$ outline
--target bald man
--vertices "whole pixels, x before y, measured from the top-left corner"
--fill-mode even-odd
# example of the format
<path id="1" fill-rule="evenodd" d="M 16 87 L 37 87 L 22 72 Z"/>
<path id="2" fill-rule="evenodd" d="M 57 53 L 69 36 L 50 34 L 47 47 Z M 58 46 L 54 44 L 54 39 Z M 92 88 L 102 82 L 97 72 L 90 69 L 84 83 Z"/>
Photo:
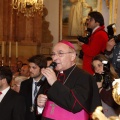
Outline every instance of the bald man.
<path id="1" fill-rule="evenodd" d="M 30 73 L 29 71 L 29 67 L 26 63 L 26 65 L 23 65 L 21 68 L 20 75 L 22 76 L 29 77 Z"/>

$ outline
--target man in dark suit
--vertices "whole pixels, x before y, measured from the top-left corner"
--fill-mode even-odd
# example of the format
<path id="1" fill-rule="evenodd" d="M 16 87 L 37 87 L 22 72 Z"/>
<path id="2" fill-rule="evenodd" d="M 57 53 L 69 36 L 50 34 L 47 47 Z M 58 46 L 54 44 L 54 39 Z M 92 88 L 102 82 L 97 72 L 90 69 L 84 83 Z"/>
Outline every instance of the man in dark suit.
<path id="1" fill-rule="evenodd" d="M 29 64 L 30 78 L 26 80 L 21 83 L 20 92 L 21 95 L 23 95 L 26 101 L 27 110 L 26 113 L 26 120 L 39 120 L 41 119 L 41 115 L 37 115 L 37 113 L 36 108 L 37 108 L 35 103 L 36 103 L 37 94 L 45 92 L 44 91 L 44 85 L 36 86 L 35 84 L 40 80 L 42 76 L 41 72 L 41 68 L 46 68 L 47 64 L 47 60 L 46 57 L 45 57 L 42 55 L 35 55 L 28 59 Z"/>
<path id="2" fill-rule="evenodd" d="M 24 98 L 21 96 L 16 92 L 11 89 L 10 88 L 10 83 L 12 79 L 12 73 L 9 67 L 3 66 L 1 66 L 0 69 L 0 120 L 25 120 L 25 108 L 26 110 Z"/>

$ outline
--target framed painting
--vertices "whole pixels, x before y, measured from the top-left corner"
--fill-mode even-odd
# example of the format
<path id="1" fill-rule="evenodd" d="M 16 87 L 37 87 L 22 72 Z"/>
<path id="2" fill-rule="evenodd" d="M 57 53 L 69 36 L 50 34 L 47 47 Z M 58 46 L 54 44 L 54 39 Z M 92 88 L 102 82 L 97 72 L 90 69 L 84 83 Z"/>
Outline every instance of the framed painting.
<path id="1" fill-rule="evenodd" d="M 61 23 L 62 39 L 67 39 L 65 38 L 72 40 L 76 39 L 79 36 L 85 36 L 85 24 L 88 13 L 93 10 L 97 10 L 97 0 L 63 0 L 59 1 L 61 2 L 61 8 L 60 12 L 61 10 L 60 17 L 61 15 L 61 20 L 62 22 Z"/>

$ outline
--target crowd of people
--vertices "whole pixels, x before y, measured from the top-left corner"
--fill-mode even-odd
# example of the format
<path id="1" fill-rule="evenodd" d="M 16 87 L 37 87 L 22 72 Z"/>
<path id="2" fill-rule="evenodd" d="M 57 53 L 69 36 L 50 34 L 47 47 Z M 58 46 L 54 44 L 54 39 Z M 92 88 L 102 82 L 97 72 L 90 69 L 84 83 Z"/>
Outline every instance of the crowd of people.
<path id="1" fill-rule="evenodd" d="M 120 38 L 118 36 L 115 40 L 114 33 L 112 37 L 109 37 L 109 35 L 104 29 L 104 19 L 101 13 L 96 11 L 95 11 L 88 13 L 88 17 L 86 21 L 86 27 L 92 31 L 88 38 L 88 43 L 86 44 L 83 42 L 79 40 L 78 41 L 78 45 L 80 45 L 82 49 L 83 53 L 83 65 L 82 69 L 83 69 L 91 74 L 92 74 L 96 81 L 99 91 L 102 105 L 103 109 L 103 113 L 107 116 L 106 117 L 114 116 L 118 116 L 120 112 L 119 107 L 114 101 L 112 95 L 112 82 L 120 77 L 120 59 L 119 55 L 120 51 L 120 41 L 119 43 Z M 106 64 L 103 62 L 107 62 L 107 66 L 108 68 L 106 70 Z M 117 43 L 116 41 L 117 38 Z M 114 32 L 114 30 L 112 31 Z"/>
<path id="2" fill-rule="evenodd" d="M 76 56 L 77 58 L 76 50 L 73 44 L 67 40 L 62 40 L 54 45 L 52 51 L 51 56 L 47 57 L 41 54 L 35 55 L 30 57 L 27 64 L 20 61 L 9 66 L 0 66 L 0 119 L 3 120 L 65 120 L 88 120 L 92 119 L 91 116 L 95 109 L 99 106 L 103 106 L 103 112 L 107 117 L 112 116 L 117 116 L 119 113 L 119 106 L 114 101 L 112 97 L 112 83 L 115 79 L 119 78 L 119 60 L 119 56 L 115 57 L 114 53 L 119 53 L 119 44 L 116 44 L 113 37 L 110 41 L 107 34 L 104 29 L 104 18 L 100 12 L 93 11 L 88 14 L 87 24 L 86 24 L 88 28 L 92 30 L 92 32 L 89 38 L 87 44 L 83 42 L 78 41 L 78 43 L 81 47 L 83 51 L 83 67 L 79 68 L 76 63 Z M 50 65 L 55 62 L 54 66 Z M 112 63 L 110 58 L 112 58 Z"/>

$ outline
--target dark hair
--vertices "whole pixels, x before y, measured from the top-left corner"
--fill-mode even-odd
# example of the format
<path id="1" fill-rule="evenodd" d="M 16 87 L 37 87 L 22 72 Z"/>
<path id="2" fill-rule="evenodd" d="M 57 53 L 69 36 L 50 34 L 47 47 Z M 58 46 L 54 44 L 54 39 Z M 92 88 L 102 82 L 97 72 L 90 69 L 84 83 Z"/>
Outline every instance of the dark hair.
<path id="1" fill-rule="evenodd" d="M 89 16 L 95 20 L 96 23 L 97 21 L 100 25 L 101 26 L 105 25 L 104 24 L 104 20 L 103 16 L 100 12 L 94 11 L 91 12 L 87 15 Z"/>
<path id="2" fill-rule="evenodd" d="M 45 68 L 47 65 L 47 60 L 45 56 L 43 55 L 34 55 L 36 56 L 32 56 L 32 57 L 28 59 L 28 62 L 30 62 L 34 63 L 40 67 L 41 68 Z"/>
<path id="3" fill-rule="evenodd" d="M 92 59 L 92 64 L 94 62 L 93 61 L 98 60 L 101 62 L 104 61 L 104 60 L 109 62 L 110 64 L 110 73 L 112 78 L 115 79 L 113 78 L 118 78 L 118 75 L 115 70 L 113 66 L 110 62 L 108 58 L 104 55 L 103 54 L 99 54 L 97 55 Z M 93 64 L 92 65 L 93 71 L 94 69 L 94 68 Z"/>
<path id="4" fill-rule="evenodd" d="M 47 57 L 47 61 L 51 61 L 53 59 L 51 57 Z"/>
<path id="5" fill-rule="evenodd" d="M 0 79 L 6 78 L 8 84 L 10 84 L 10 83 L 12 80 L 12 73 L 9 67 L 7 66 L 0 66 Z"/>
<path id="6" fill-rule="evenodd" d="M 99 54 L 95 56 L 92 60 L 92 61 L 97 60 L 101 61 L 102 62 L 104 60 L 109 61 L 107 57 L 106 56 L 102 54 Z"/>
<path id="7" fill-rule="evenodd" d="M 23 65 L 21 66 L 28 65 L 27 63 L 23 63 Z"/>

